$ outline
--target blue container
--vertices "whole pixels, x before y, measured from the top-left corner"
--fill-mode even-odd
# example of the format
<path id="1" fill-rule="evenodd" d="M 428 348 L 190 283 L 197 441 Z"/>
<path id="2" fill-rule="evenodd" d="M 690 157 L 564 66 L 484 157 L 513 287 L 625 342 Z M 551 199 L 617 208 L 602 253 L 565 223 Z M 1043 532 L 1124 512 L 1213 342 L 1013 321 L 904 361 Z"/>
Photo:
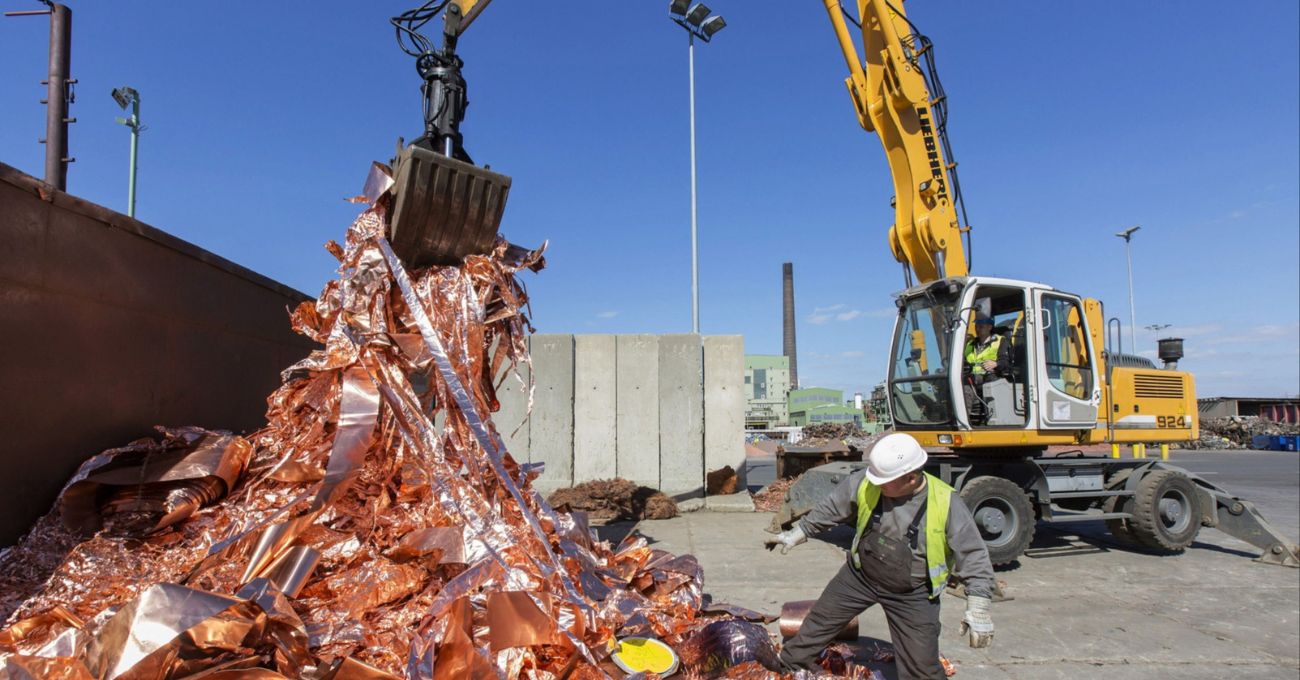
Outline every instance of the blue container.
<path id="1" fill-rule="evenodd" d="M 1300 447 L 1300 436 L 1296 435 L 1285 435 L 1276 437 L 1277 441 L 1277 450 L 1288 451 L 1297 451 Z"/>
<path id="2" fill-rule="evenodd" d="M 1256 435 L 1252 437 L 1252 448 L 1260 450 L 1268 450 L 1272 448 L 1272 443 L 1273 437 L 1266 435 Z"/>

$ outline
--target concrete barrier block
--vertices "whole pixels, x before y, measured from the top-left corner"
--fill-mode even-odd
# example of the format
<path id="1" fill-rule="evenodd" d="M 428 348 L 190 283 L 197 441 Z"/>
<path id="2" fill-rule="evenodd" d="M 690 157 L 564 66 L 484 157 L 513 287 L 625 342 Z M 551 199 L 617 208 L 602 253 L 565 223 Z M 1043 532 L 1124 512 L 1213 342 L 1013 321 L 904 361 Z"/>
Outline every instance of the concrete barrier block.
<path id="1" fill-rule="evenodd" d="M 660 489 L 671 495 L 702 493 L 704 484 L 703 435 L 703 370 L 701 337 L 697 334 L 661 335 L 659 343 L 660 476 Z"/>
<path id="2" fill-rule="evenodd" d="M 660 488 L 659 336 L 653 335 L 617 335 L 617 398 L 616 402 L 617 476 L 653 488 Z"/>
<path id="3" fill-rule="evenodd" d="M 525 420 L 528 414 L 528 383 L 531 378 L 531 368 L 526 364 L 520 364 L 517 372 L 509 370 L 508 366 L 503 367 L 501 374 L 497 376 L 497 382 L 501 384 L 497 391 L 497 397 L 501 408 L 491 417 L 507 448 L 516 461 L 528 462 L 530 454 L 529 424 Z"/>
<path id="4" fill-rule="evenodd" d="M 573 473 L 575 483 L 599 479 L 609 479 L 616 476 L 616 384 L 616 338 L 612 335 L 579 335 L 574 338 L 574 426 Z"/>
<path id="5" fill-rule="evenodd" d="M 534 368 L 534 410 L 529 423 L 530 451 L 528 461 L 545 463 L 544 475 L 536 481 L 538 488 L 547 490 L 573 485 L 573 455 L 574 339 L 572 335 L 554 335 L 538 334 L 531 337 L 530 347 Z"/>
<path id="6" fill-rule="evenodd" d="M 744 424 L 745 397 L 743 392 L 744 358 L 743 337 L 738 335 L 708 336 L 703 338 L 704 410 L 704 467 L 707 472 L 730 466 L 738 473 L 738 488 L 743 491 L 745 487 L 745 473 Z"/>

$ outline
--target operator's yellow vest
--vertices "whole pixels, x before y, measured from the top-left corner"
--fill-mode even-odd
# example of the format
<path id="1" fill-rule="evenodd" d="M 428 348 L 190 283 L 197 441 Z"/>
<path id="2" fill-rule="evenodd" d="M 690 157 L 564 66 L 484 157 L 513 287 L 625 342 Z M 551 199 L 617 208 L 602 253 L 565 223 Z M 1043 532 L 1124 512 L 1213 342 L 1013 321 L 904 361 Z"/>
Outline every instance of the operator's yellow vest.
<path id="1" fill-rule="evenodd" d="M 987 372 L 982 365 L 984 361 L 997 361 L 998 357 L 998 352 L 1002 340 L 1001 336 L 995 335 L 991 337 L 992 342 L 982 350 L 976 350 L 976 346 L 973 342 L 967 346 L 966 353 L 966 364 L 970 366 L 974 375 L 982 375 Z"/>
<path id="2" fill-rule="evenodd" d="M 946 585 L 951 571 L 952 556 L 946 537 L 946 526 L 953 488 L 929 473 L 924 473 L 927 481 L 927 494 L 925 526 L 924 532 L 928 575 L 931 587 L 931 599 L 937 599 Z M 852 561 L 856 569 L 861 567 L 858 546 L 874 509 L 881 496 L 881 489 L 864 478 L 858 489 L 857 496 L 858 511 L 856 532 L 851 548 Z"/>

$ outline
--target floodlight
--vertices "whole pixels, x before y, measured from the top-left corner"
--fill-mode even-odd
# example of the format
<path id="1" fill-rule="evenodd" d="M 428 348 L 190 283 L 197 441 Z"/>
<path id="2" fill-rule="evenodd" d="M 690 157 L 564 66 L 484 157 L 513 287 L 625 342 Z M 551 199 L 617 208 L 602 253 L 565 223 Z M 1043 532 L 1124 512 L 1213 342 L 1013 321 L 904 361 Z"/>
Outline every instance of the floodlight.
<path id="1" fill-rule="evenodd" d="M 138 99 L 138 92 L 130 87 L 121 87 L 112 90 L 112 95 L 117 104 L 122 108 L 125 109 Z"/>
<path id="2" fill-rule="evenodd" d="M 686 16 L 686 21 L 693 26 L 699 27 L 706 17 L 710 14 L 711 10 L 706 5 L 701 2 L 694 5 L 690 8 Z"/>
<path id="3" fill-rule="evenodd" d="M 706 41 L 710 39 L 714 34 L 721 30 L 726 26 L 726 22 L 721 15 L 714 15 L 703 22 L 700 27 L 703 36 Z"/>
<path id="4" fill-rule="evenodd" d="M 685 15 L 689 5 L 689 0 L 672 0 L 670 4 L 670 14 L 677 16 Z"/>
<path id="5" fill-rule="evenodd" d="M 1124 238 L 1126 241 L 1130 240 L 1133 233 L 1137 231 L 1142 227 L 1139 226 L 1134 226 L 1122 232 L 1114 234 L 1118 237 Z"/>

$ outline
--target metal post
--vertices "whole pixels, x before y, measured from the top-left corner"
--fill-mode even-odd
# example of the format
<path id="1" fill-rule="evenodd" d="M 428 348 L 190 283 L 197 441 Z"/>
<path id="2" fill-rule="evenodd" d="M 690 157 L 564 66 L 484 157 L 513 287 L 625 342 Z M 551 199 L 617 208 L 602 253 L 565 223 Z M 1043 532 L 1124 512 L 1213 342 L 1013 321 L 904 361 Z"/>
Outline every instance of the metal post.
<path id="1" fill-rule="evenodd" d="M 1128 277 L 1131 321 L 1130 328 L 1130 339 L 1133 353 L 1137 353 L 1137 346 L 1135 338 L 1135 332 L 1136 326 L 1133 281 L 1133 275 L 1131 253 L 1131 240 L 1126 237 L 1126 254 L 1128 269 Z"/>
<path id="2" fill-rule="evenodd" d="M 688 50 L 689 54 L 690 112 L 690 163 L 691 185 L 691 253 L 692 287 L 692 332 L 698 334 L 700 330 L 699 315 L 699 288 L 698 265 L 697 224 L 696 147 L 695 110 L 694 49 L 694 34 L 688 31 L 689 41 Z"/>
<path id="3" fill-rule="evenodd" d="M 128 193 L 128 216 L 135 218 L 137 170 L 138 144 L 140 125 L 140 102 L 138 94 L 132 102 L 132 112 L 130 121 L 131 137 L 129 186 Z"/>
<path id="4" fill-rule="evenodd" d="M 1131 252 L 1131 239 L 1134 233 L 1142 228 L 1136 225 L 1114 235 L 1124 239 L 1126 244 L 1126 256 L 1128 267 L 1128 275 L 1130 306 L 1130 340 L 1133 347 L 1132 352 L 1136 354 L 1137 350 L 1135 331 L 1136 331 L 1136 322 L 1133 285 L 1133 276 Z"/>
<path id="5" fill-rule="evenodd" d="M 45 181 L 60 190 L 67 190 L 67 164 L 73 160 L 68 157 L 68 124 L 73 121 L 68 115 L 72 98 L 71 85 L 76 82 L 70 79 L 71 10 L 64 5 L 52 4 L 51 9 L 47 103 L 47 117 L 45 171 Z"/>

